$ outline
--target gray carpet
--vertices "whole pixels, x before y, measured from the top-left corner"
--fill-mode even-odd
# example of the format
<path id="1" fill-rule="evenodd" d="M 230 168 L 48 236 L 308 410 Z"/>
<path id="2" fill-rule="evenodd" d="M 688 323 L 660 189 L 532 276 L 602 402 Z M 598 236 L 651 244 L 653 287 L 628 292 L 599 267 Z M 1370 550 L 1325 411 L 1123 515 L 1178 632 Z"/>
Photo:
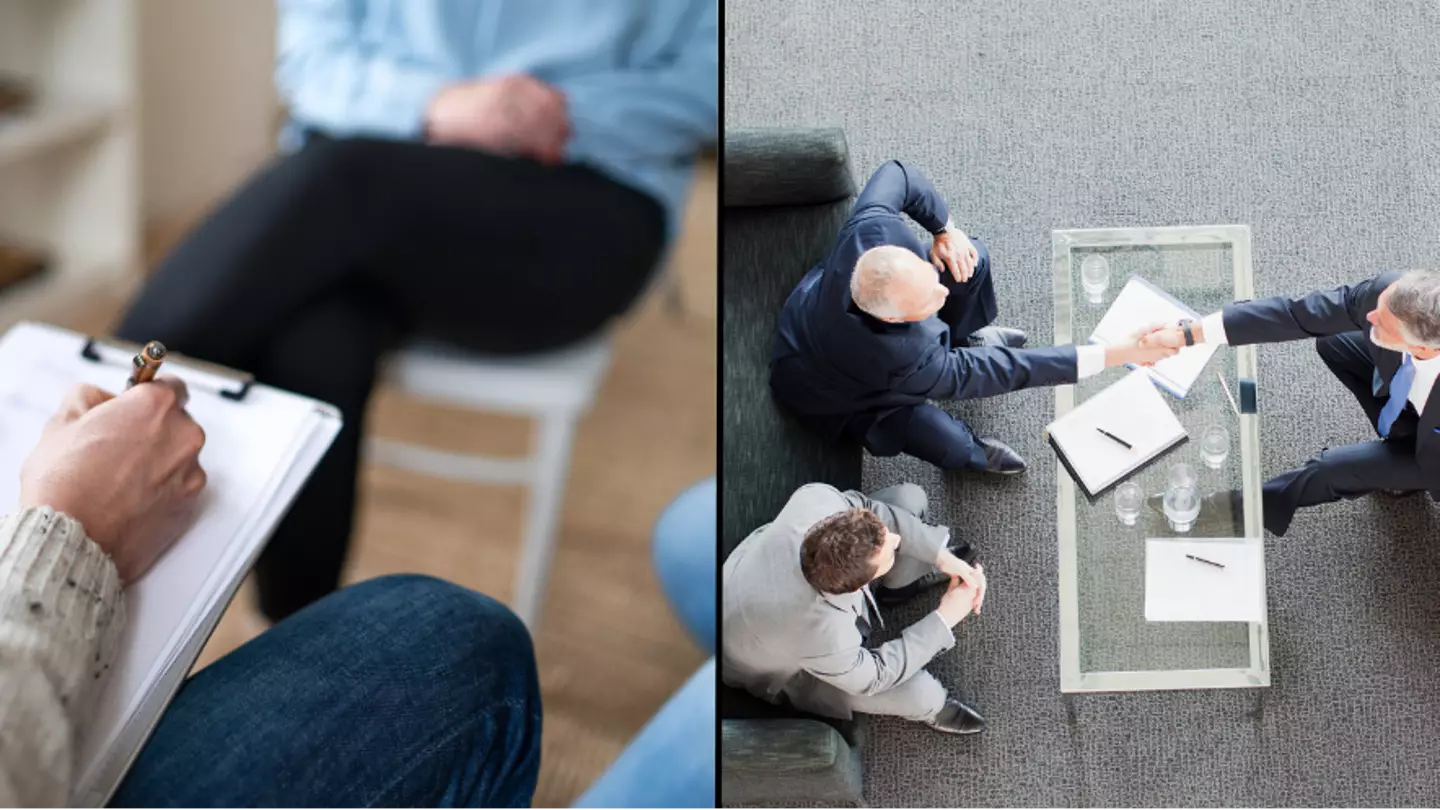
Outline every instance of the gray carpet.
<path id="1" fill-rule="evenodd" d="M 1253 228 L 1257 295 L 1297 292 L 1358 279 L 1391 268 L 1440 264 L 1440 7 L 1432 3 L 1091 0 L 916 3 L 827 0 L 726 0 L 725 124 L 738 126 L 839 125 L 846 128 L 859 181 L 886 158 L 903 157 L 925 170 L 950 202 L 957 223 L 991 245 L 1003 323 L 1024 328 L 1043 343 L 1052 335 L 1050 229 L 1124 225 L 1247 223 Z M 1004 437 L 1032 462 L 1028 475 L 1006 482 L 947 475 L 916 461 L 866 459 L 867 487 L 913 480 L 931 492 L 935 520 L 952 525 L 983 552 L 992 585 L 984 615 L 960 625 L 957 647 L 932 664 L 936 676 L 989 717 L 992 727 L 976 739 L 953 739 L 899 721 L 877 720 L 867 752 L 867 800 L 874 805 L 948 806 L 1007 805 L 1435 805 L 1440 802 L 1440 560 L 1435 512 L 1423 496 L 1396 503 L 1369 498 L 1311 509 L 1267 546 L 1273 687 L 1267 690 L 1100 695 L 1062 700 L 1059 690 L 1055 462 L 1039 437 L 1054 408 L 1052 391 L 1036 390 L 956 407 L 985 433 Z M 1321 447 L 1365 438 L 1364 417 L 1306 343 L 1260 349 L 1263 468 L 1267 476 L 1297 465 Z M 932 602 L 897 613 L 890 623 L 920 615 Z"/>

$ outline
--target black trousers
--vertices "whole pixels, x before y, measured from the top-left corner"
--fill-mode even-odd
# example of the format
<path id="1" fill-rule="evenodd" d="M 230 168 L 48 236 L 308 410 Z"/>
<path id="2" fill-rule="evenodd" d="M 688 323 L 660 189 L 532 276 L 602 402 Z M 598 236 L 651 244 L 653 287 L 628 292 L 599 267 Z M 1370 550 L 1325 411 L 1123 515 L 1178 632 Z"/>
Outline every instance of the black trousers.
<path id="1" fill-rule="evenodd" d="M 416 331 L 472 349 L 498 353 L 522 353 L 556 348 L 594 334 L 638 297 L 657 262 L 665 239 L 664 209 L 653 199 L 581 166 L 547 167 L 459 148 L 366 139 L 334 140 L 316 136 L 303 149 L 266 167 L 213 213 L 164 260 L 125 315 L 117 336 L 131 341 L 159 340 L 175 351 L 252 372 L 262 382 L 330 402 L 344 413 L 344 428 L 279 527 L 256 567 L 261 609 L 276 621 L 336 589 L 352 529 L 363 418 L 381 353 L 397 338 Z"/>
<path id="2" fill-rule="evenodd" d="M 857 436 L 873 455 L 893 455 L 903 452 L 945 469 L 984 469 L 987 464 L 982 446 L 969 424 L 928 403 L 895 409 L 878 420 L 859 420 L 860 429 Z M 999 310 L 991 274 L 989 250 L 980 239 L 972 237 L 978 256 L 974 273 L 968 282 L 956 282 L 947 270 L 939 276 L 949 290 L 949 295 L 937 316 L 950 327 L 952 345 L 964 345 L 969 335 L 993 322 Z"/>
<path id="3" fill-rule="evenodd" d="M 1278 536 L 1285 534 L 1297 510 L 1304 507 L 1362 495 L 1379 490 L 1416 490 L 1429 488 L 1415 455 L 1415 447 L 1418 416 L 1408 403 L 1392 427 L 1388 438 L 1324 449 L 1302 466 L 1267 481 L 1262 489 L 1265 527 Z M 1317 339 L 1316 349 L 1330 370 L 1351 391 L 1365 412 L 1372 428 L 1376 428 L 1379 414 L 1389 399 L 1373 394 L 1375 366 L 1365 346 L 1363 332 L 1356 331 Z"/>

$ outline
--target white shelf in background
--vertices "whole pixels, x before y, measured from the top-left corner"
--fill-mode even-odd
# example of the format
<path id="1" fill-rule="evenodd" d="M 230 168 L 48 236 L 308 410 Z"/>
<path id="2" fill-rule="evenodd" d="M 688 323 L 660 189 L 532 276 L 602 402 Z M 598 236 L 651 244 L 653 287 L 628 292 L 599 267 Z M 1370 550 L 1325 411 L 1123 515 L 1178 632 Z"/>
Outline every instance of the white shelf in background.
<path id="1" fill-rule="evenodd" d="M 27 158 L 42 151 L 72 143 L 101 131 L 125 112 L 123 105 L 106 101 L 71 98 L 61 98 L 42 102 L 24 113 L 0 115 L 0 166 Z"/>

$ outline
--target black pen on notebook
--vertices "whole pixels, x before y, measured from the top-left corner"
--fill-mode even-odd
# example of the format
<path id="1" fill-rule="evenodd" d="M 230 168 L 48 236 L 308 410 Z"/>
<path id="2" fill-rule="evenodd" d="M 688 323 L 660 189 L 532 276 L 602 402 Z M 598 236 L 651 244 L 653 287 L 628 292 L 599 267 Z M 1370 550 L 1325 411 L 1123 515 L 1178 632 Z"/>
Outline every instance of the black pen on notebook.
<path id="1" fill-rule="evenodd" d="M 1128 450 L 1134 450 L 1133 445 L 1125 440 L 1106 430 L 1097 426 L 1095 430 L 1123 446 Z"/>
<path id="2" fill-rule="evenodd" d="M 158 371 L 166 356 L 166 349 L 160 341 L 149 341 L 134 357 L 132 362 L 133 368 L 132 373 L 126 385 L 127 389 L 137 384 L 151 381 Z"/>
<path id="3" fill-rule="evenodd" d="M 1223 564 L 1219 563 L 1192 555 L 1186 554 L 1185 556 L 1191 560 L 1219 568 L 1224 569 L 1225 567 Z"/>

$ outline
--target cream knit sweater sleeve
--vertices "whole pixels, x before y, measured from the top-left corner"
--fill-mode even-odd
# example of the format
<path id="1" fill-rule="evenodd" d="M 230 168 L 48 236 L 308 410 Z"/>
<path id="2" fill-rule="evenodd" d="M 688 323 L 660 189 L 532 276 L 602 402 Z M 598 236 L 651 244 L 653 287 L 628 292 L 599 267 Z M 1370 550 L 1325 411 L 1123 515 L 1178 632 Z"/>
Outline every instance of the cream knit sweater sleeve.
<path id="1" fill-rule="evenodd" d="M 87 536 L 78 521 L 48 508 L 27 508 L 0 519 L 0 807 L 67 806 L 75 773 L 78 739 L 99 685 L 108 673 L 124 618 L 120 582 L 113 561 Z"/>

